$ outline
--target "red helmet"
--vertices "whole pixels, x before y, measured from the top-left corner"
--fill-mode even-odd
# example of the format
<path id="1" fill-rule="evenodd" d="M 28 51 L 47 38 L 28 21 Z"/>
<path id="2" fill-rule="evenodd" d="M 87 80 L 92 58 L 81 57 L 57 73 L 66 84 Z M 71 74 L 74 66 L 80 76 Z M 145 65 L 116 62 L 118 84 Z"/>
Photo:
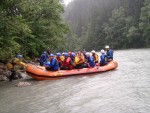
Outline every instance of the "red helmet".
<path id="1" fill-rule="evenodd" d="M 68 55 L 71 56 L 72 52 L 68 52 Z"/>

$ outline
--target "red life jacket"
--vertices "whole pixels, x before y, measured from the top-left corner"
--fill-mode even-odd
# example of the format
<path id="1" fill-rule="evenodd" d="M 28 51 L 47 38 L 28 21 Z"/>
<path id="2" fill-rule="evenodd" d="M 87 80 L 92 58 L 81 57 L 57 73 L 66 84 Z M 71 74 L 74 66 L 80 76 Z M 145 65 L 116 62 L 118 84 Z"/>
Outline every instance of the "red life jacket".
<path id="1" fill-rule="evenodd" d="M 69 69 L 73 69 L 72 60 L 70 57 L 67 57 L 63 63 L 62 66 L 67 67 Z"/>
<path id="2" fill-rule="evenodd" d="M 58 56 L 56 57 L 58 62 L 62 62 L 60 57 Z"/>

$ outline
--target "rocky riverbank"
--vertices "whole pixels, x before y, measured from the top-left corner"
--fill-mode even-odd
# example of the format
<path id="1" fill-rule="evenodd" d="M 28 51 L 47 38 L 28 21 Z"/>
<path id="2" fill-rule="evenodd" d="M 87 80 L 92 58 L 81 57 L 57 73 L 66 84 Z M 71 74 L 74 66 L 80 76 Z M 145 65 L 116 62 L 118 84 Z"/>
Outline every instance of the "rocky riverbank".
<path id="1" fill-rule="evenodd" d="M 11 74 L 9 70 L 7 70 L 7 68 L 4 64 L 0 64 L 0 81 L 5 81 L 9 78 L 10 74 Z"/>
<path id="2" fill-rule="evenodd" d="M 6 66 L 7 65 L 5 65 L 1 63 L 0 66 L 0 83 L 1 81 L 5 81 L 9 80 L 11 73 L 12 72 L 8 70 Z M 18 79 L 23 78 L 22 73 L 21 75 L 22 71 L 23 70 L 18 70 L 16 75 L 15 78 L 16 79 Z"/>

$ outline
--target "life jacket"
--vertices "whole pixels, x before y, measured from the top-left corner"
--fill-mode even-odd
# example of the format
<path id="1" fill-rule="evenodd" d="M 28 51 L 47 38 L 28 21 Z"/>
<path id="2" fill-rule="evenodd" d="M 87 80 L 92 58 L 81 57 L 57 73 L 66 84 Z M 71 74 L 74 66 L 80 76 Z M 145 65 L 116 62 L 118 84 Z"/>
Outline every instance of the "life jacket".
<path id="1" fill-rule="evenodd" d="M 108 61 L 107 55 L 103 54 L 100 56 L 101 61 L 100 59 L 100 63 L 102 64 L 106 64 L 105 65 L 109 62 Z"/>
<path id="2" fill-rule="evenodd" d="M 75 67 L 77 65 L 79 61 L 79 57 L 77 56 L 75 56 L 74 63 Z"/>
<path id="3" fill-rule="evenodd" d="M 15 66 L 11 64 L 13 63 L 7 63 L 6 65 L 8 70 L 12 70 L 14 67 Z"/>
<path id="4" fill-rule="evenodd" d="M 58 62 L 56 58 L 52 58 L 50 61 L 50 68 L 51 66 L 54 70 L 58 70 L 59 66 Z"/>
<path id="5" fill-rule="evenodd" d="M 84 60 L 87 61 L 88 59 L 88 58 L 86 54 L 84 53 L 83 52 Z"/>
<path id="6" fill-rule="evenodd" d="M 69 68 L 67 69 L 72 69 L 73 67 L 73 62 L 70 57 L 66 57 L 68 58 L 65 58 L 64 63 L 63 61 L 62 66 Z"/>
<path id="7" fill-rule="evenodd" d="M 93 56 L 89 56 L 91 57 L 88 57 L 87 62 L 89 67 L 95 67 L 94 57 Z"/>
<path id="8" fill-rule="evenodd" d="M 114 50 L 110 49 L 106 51 L 108 52 L 106 53 L 109 61 L 110 58 L 111 59 L 113 60 L 113 51 Z"/>
<path id="9" fill-rule="evenodd" d="M 60 56 L 61 61 L 63 62 L 65 59 L 65 57 L 64 56 Z"/>
<path id="10" fill-rule="evenodd" d="M 41 63 L 47 62 L 47 58 L 46 54 L 42 54 L 40 60 Z"/>
<path id="11" fill-rule="evenodd" d="M 98 63 L 99 57 L 98 55 L 94 53 L 92 56 L 94 57 L 94 62 L 97 63 Z"/>
<path id="12" fill-rule="evenodd" d="M 57 56 L 56 58 L 58 62 L 62 62 L 62 61 L 60 57 L 61 56 Z"/>
<path id="13" fill-rule="evenodd" d="M 78 57 L 79 59 L 78 64 L 81 64 L 85 62 L 85 59 L 83 55 L 79 55 Z"/>

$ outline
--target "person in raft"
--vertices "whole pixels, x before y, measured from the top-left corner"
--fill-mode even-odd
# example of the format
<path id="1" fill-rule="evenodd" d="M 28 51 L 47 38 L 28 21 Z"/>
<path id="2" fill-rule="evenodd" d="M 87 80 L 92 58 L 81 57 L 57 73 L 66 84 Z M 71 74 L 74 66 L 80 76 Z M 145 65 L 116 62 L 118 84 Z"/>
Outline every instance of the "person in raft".
<path id="1" fill-rule="evenodd" d="M 73 64 L 75 68 L 75 69 L 79 69 L 83 68 L 85 60 L 83 54 L 80 52 L 79 51 L 77 55 L 75 55 L 74 63 Z"/>
<path id="2" fill-rule="evenodd" d="M 53 71 L 58 71 L 59 70 L 59 66 L 58 62 L 56 58 L 55 59 L 53 54 L 50 54 L 49 57 L 50 62 L 49 65 L 47 65 L 45 66 L 46 70 Z"/>
<path id="3" fill-rule="evenodd" d="M 91 68 L 95 67 L 95 64 L 93 56 L 91 56 L 89 52 L 86 53 L 87 59 L 87 64 L 88 66 L 86 67 Z"/>
<path id="4" fill-rule="evenodd" d="M 59 69 L 65 70 L 69 70 L 73 69 L 73 62 L 70 56 L 68 56 L 68 53 L 64 53 L 65 59 L 63 63 L 62 64 L 61 68 Z"/>
<path id="5" fill-rule="evenodd" d="M 50 55 L 51 53 L 51 51 L 49 47 L 47 49 L 47 54 Z"/>
<path id="6" fill-rule="evenodd" d="M 108 58 L 108 62 L 113 60 L 113 50 L 109 48 L 108 44 L 107 46 L 105 46 L 107 58 Z"/>
<path id="7" fill-rule="evenodd" d="M 108 64 L 108 62 L 107 55 L 106 55 L 104 50 L 102 48 L 101 52 L 100 61 L 100 66 L 104 66 L 104 65 Z"/>
<path id="8" fill-rule="evenodd" d="M 58 52 L 57 54 L 56 52 L 56 58 L 59 64 L 59 66 L 60 68 L 62 64 L 65 58 L 64 59 L 64 55 L 63 57 L 62 54 Z"/>
<path id="9" fill-rule="evenodd" d="M 46 64 L 47 60 L 47 53 L 48 52 L 44 51 L 40 58 L 39 63 L 40 61 L 40 66 L 43 66 L 45 62 Z"/>
<path id="10" fill-rule="evenodd" d="M 95 50 L 90 51 L 92 52 L 92 56 L 94 57 L 94 62 L 97 63 L 98 63 L 99 59 L 99 57 L 96 53 Z"/>

